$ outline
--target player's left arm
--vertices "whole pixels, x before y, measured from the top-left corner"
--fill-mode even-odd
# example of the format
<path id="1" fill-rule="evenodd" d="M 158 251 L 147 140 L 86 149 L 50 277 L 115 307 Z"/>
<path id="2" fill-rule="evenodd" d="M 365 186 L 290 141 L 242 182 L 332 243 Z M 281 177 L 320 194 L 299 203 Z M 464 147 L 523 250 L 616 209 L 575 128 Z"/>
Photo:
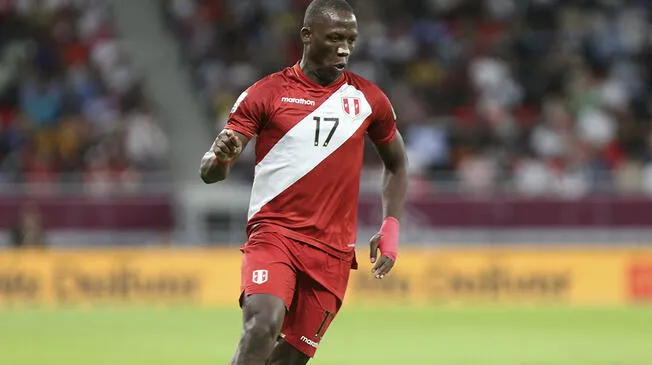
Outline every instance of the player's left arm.
<path id="1" fill-rule="evenodd" d="M 367 133 L 374 145 L 384 165 L 382 198 L 383 204 L 383 215 L 384 219 L 380 230 L 370 239 L 370 260 L 373 265 L 372 272 L 376 278 L 381 279 L 393 268 L 398 252 L 400 220 L 403 213 L 407 187 L 407 159 L 404 142 L 397 128 L 395 112 L 387 96 L 378 87 L 374 87 L 369 90 L 373 106 L 372 121 L 367 129 Z M 378 250 L 381 255 L 378 259 Z"/>
<path id="2" fill-rule="evenodd" d="M 371 261 L 374 265 L 372 271 L 376 278 L 381 279 L 390 272 L 396 260 L 398 248 L 400 223 L 403 213 L 408 181 L 407 174 L 407 157 L 404 142 L 400 133 L 397 130 L 395 135 L 389 143 L 373 143 L 384 165 L 382 197 L 384 221 L 379 232 L 370 240 L 371 255 Z M 377 260 L 377 251 L 380 249 L 381 257 Z"/>

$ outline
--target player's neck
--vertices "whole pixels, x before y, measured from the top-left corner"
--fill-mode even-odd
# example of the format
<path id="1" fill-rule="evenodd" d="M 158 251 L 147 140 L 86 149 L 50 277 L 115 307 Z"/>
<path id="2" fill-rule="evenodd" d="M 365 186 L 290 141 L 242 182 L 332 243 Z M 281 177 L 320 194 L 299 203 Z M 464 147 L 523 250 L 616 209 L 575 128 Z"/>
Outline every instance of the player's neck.
<path id="1" fill-rule="evenodd" d="M 322 86 L 328 86 L 332 84 L 338 80 L 342 75 L 338 75 L 335 79 L 331 79 L 327 80 L 319 77 L 318 73 L 316 72 L 316 68 L 307 61 L 305 57 L 303 57 L 299 64 L 301 70 L 305 75 L 316 83 Z"/>

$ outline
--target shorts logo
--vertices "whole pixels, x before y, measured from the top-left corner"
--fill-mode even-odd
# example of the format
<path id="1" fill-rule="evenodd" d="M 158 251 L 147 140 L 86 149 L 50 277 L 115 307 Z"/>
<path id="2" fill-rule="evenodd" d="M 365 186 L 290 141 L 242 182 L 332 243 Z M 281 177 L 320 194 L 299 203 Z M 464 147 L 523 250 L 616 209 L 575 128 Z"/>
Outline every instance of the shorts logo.
<path id="1" fill-rule="evenodd" d="M 345 113 L 352 117 L 354 117 L 360 114 L 360 100 L 359 98 L 349 97 L 345 97 L 347 98 L 342 98 L 342 102 L 343 108 Z"/>
<path id="2" fill-rule="evenodd" d="M 268 270 L 254 270 L 252 276 L 252 281 L 257 284 L 262 284 L 268 281 Z"/>
<path id="3" fill-rule="evenodd" d="M 314 348 L 317 348 L 319 344 L 318 343 L 318 342 L 313 341 L 304 336 L 301 336 L 300 340 L 305 343 Z"/>

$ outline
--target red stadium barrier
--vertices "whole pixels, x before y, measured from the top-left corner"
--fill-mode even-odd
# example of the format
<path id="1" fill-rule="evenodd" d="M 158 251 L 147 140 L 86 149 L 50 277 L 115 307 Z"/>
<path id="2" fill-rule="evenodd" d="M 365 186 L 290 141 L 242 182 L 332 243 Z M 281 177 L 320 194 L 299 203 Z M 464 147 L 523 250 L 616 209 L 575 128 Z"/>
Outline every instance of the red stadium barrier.
<path id="1" fill-rule="evenodd" d="M 652 199 L 607 197 L 603 198 L 588 198 L 576 200 L 560 199 L 534 199 L 509 197 L 473 198 L 442 196 L 417 200 L 409 202 L 407 208 L 410 214 L 419 218 L 419 225 L 442 228 L 471 227 L 497 228 L 548 227 L 564 228 L 569 227 L 613 228 L 622 227 L 652 227 Z M 380 217 L 378 212 L 382 212 L 380 198 L 374 197 L 361 197 L 359 222 L 369 226 L 379 224 Z"/>
<path id="2" fill-rule="evenodd" d="M 172 198 L 167 195 L 128 196 L 99 198 L 91 197 L 69 197 L 65 196 L 35 197 L 16 196 L 8 197 L 0 197 L 0 229 L 10 228 L 15 222 L 20 209 L 28 202 L 33 203 L 38 209 L 47 229 L 117 230 L 124 229 L 171 230 L 174 226 L 174 208 Z"/>

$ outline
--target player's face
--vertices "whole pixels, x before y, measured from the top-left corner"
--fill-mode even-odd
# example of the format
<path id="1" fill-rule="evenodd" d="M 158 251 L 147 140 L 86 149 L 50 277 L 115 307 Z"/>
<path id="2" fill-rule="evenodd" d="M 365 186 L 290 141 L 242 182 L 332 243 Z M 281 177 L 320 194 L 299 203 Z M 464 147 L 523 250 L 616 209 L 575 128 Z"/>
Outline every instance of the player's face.
<path id="1" fill-rule="evenodd" d="M 325 16 L 309 28 L 302 29 L 302 34 L 306 47 L 308 59 L 312 70 L 321 82 L 328 83 L 332 82 L 338 78 L 348 64 L 349 57 L 354 49 L 358 34 L 357 27 L 357 22 L 354 14 L 350 12 L 337 12 Z"/>

